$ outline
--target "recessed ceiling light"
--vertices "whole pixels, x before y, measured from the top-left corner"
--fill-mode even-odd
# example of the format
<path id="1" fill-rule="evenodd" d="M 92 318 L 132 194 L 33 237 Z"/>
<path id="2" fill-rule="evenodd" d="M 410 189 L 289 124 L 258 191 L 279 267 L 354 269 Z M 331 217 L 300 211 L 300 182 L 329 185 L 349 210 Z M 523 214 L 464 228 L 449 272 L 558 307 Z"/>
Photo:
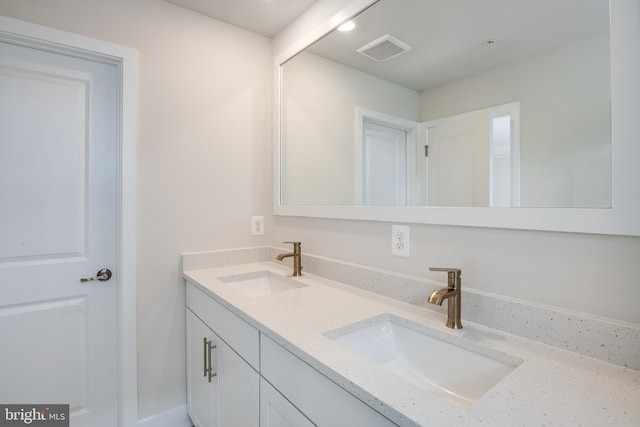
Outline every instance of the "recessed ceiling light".
<path id="1" fill-rule="evenodd" d="M 355 27 L 355 23 L 351 20 L 349 20 L 338 27 L 338 30 L 344 32 L 350 31 L 354 29 Z"/>

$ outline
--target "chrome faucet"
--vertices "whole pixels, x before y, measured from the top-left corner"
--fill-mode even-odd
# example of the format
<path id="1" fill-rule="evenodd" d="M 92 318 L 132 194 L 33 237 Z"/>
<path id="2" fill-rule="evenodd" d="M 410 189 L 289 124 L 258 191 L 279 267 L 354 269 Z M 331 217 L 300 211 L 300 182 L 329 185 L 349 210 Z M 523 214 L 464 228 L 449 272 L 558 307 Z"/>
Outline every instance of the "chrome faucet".
<path id="1" fill-rule="evenodd" d="M 278 261 L 282 261 L 285 258 L 289 257 L 293 257 L 293 276 L 302 276 L 301 269 L 302 271 L 301 256 L 301 242 L 283 242 L 293 244 L 293 252 L 288 253 L 284 253 L 278 254 L 276 258 Z"/>
<path id="2" fill-rule="evenodd" d="M 429 268 L 430 271 L 443 271 L 448 273 L 448 284 L 447 288 L 443 288 L 433 292 L 428 298 L 428 302 L 434 304 L 441 305 L 446 298 L 448 301 L 448 317 L 446 326 L 453 329 L 462 329 L 461 316 L 461 270 L 454 268 Z"/>

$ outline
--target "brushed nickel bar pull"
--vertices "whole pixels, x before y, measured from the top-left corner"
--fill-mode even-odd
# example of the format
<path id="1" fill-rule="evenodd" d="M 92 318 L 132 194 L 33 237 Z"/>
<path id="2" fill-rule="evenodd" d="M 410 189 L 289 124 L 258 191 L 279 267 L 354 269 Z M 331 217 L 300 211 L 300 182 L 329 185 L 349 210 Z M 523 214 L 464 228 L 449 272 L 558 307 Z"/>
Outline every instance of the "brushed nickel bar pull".
<path id="1" fill-rule="evenodd" d="M 217 372 L 213 372 L 213 369 L 211 360 L 211 356 L 213 349 L 215 349 L 218 347 L 216 345 L 212 345 L 212 341 L 208 341 L 208 366 L 209 364 L 208 373 L 208 382 L 211 382 L 213 377 L 217 376 Z"/>
<path id="2" fill-rule="evenodd" d="M 205 336 L 203 339 L 203 349 L 204 347 L 203 358 L 204 372 L 203 376 L 206 377 L 207 377 L 208 372 L 207 361 L 207 347 L 208 342 Z"/>

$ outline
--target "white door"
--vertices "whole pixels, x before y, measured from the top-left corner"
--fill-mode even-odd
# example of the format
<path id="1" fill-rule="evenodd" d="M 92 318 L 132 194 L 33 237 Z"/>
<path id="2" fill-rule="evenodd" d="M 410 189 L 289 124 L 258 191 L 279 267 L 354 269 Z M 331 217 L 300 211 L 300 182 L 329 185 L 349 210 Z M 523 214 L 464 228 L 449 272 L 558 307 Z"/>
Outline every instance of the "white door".
<path id="1" fill-rule="evenodd" d="M 363 204 L 370 206 L 399 206 L 406 205 L 407 183 L 407 150 L 406 131 L 391 127 L 365 121 L 363 128 Z"/>
<path id="2" fill-rule="evenodd" d="M 428 164 L 428 206 L 438 206 L 467 207 L 472 206 L 489 206 L 489 161 L 490 121 L 489 110 L 486 109 L 442 119 L 437 125 L 429 127 L 428 134 L 429 154 L 427 158 Z"/>
<path id="3" fill-rule="evenodd" d="M 118 120 L 118 73 L 115 66 L 59 53 L 0 42 L 0 218 L 0 402 L 26 404 L 70 404 L 72 426 L 118 426 L 117 317 L 116 279 L 119 273 L 116 263 L 116 175 Z M 104 267 L 114 272 L 112 280 L 81 283 L 80 277 L 91 277 Z"/>

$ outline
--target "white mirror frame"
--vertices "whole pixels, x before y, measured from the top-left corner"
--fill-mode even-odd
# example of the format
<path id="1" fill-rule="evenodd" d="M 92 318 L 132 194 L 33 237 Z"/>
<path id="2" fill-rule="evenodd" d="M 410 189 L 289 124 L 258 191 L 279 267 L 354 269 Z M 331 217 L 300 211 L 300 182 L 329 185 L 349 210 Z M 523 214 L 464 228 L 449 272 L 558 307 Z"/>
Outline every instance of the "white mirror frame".
<path id="1" fill-rule="evenodd" d="M 640 236 L 640 81 L 640 48 L 637 42 L 640 38 L 640 3 L 636 0 L 616 0 L 610 2 L 611 38 L 611 71 L 612 209 L 554 208 L 419 207 L 321 206 L 281 205 L 280 141 L 281 71 L 282 64 L 346 20 L 372 4 L 376 0 L 354 0 L 329 19 L 322 22 L 274 58 L 275 91 L 274 128 L 274 215 L 289 216 L 447 225 L 603 234 Z"/>

